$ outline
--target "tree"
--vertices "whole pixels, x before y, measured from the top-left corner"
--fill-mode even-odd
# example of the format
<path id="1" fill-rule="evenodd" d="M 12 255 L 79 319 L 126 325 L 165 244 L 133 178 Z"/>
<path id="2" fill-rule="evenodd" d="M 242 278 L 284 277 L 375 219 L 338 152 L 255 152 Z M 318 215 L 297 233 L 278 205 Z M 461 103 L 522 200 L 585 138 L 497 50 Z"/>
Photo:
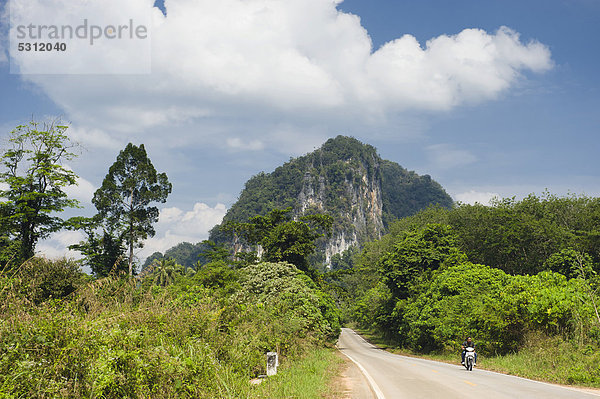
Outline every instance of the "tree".
<path id="1" fill-rule="evenodd" d="M 399 299 L 405 299 L 409 297 L 413 288 L 418 282 L 418 278 L 427 271 L 435 270 L 445 263 L 460 263 L 466 261 L 466 256 L 456 247 L 456 238 L 450 226 L 438 224 L 429 224 L 424 229 L 407 232 L 403 238 L 396 243 L 391 251 L 383 255 L 379 261 L 379 270 L 393 295 Z"/>
<path id="2" fill-rule="evenodd" d="M 177 264 L 175 260 L 171 258 L 163 258 L 154 262 L 152 275 L 154 282 L 158 285 L 164 287 L 171 284 L 175 281 L 176 275 L 184 275 L 185 273 L 184 266 Z"/>
<path id="3" fill-rule="evenodd" d="M 96 277 L 103 277 L 107 276 L 111 273 L 126 271 L 126 263 L 124 262 L 126 249 L 124 245 L 124 239 L 123 234 L 116 236 L 107 231 L 107 227 L 102 225 L 99 214 L 91 218 L 79 217 L 69 219 L 73 227 L 81 230 L 87 235 L 87 240 L 69 246 L 69 249 L 81 252 L 84 257 L 84 262 L 89 266 Z"/>
<path id="4" fill-rule="evenodd" d="M 562 274 L 568 278 L 575 278 L 583 276 L 589 276 L 595 274 L 591 257 L 587 253 L 583 253 L 571 248 L 566 248 L 550 256 L 543 265 L 551 270 Z"/>
<path id="5" fill-rule="evenodd" d="M 228 250 L 222 245 L 216 243 L 210 240 L 205 240 L 200 243 L 207 249 L 202 250 L 198 256 L 208 259 L 209 262 L 226 262 L 230 258 L 230 254 Z"/>
<path id="6" fill-rule="evenodd" d="M 323 235 L 322 231 L 330 232 L 334 219 L 328 215 L 316 214 L 299 217 L 298 220 L 291 220 L 291 207 L 283 210 L 275 209 L 264 216 L 256 216 L 251 218 L 245 223 L 228 222 L 223 229 L 234 233 L 242 238 L 251 245 L 258 245 L 263 249 L 262 260 L 269 262 L 287 262 L 292 264 L 304 271 L 309 271 L 308 258 L 316 249 L 315 240 Z"/>
<path id="7" fill-rule="evenodd" d="M 158 207 L 148 205 L 154 202 L 164 203 L 172 190 L 172 186 L 165 173 L 157 173 L 147 154 L 143 144 L 138 147 L 130 143 L 119 154 L 116 161 L 111 167 L 101 186 L 95 193 L 92 201 L 109 228 L 119 236 L 123 236 L 129 251 L 128 265 L 129 275 L 133 276 L 133 256 L 134 248 L 139 248 L 143 246 L 142 240 L 154 236 L 155 232 L 152 224 L 158 221 L 159 212 Z"/>
<path id="8" fill-rule="evenodd" d="M 0 175 L 0 182 L 6 185 L 5 189 L 0 190 L 0 195 L 4 200 L 0 205 L 0 222 L 3 232 L 7 232 L 7 238 L 18 242 L 18 254 L 21 261 L 33 256 L 37 242 L 64 227 L 66 222 L 56 214 L 68 208 L 76 208 L 80 202 L 69 198 L 64 188 L 76 184 L 77 175 L 62 163 L 74 159 L 77 155 L 73 152 L 76 145 L 64 134 L 68 127 L 54 123 L 42 124 L 33 121 L 25 125 L 18 126 L 10 133 L 7 148 L 3 150 L 0 157 L 4 169 Z"/>

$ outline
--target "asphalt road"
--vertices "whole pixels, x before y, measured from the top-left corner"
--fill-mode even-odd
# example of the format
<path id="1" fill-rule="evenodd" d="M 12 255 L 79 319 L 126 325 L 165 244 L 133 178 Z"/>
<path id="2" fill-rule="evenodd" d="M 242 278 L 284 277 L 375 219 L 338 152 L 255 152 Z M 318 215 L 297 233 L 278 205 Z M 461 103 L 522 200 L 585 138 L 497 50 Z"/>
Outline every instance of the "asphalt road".
<path id="1" fill-rule="evenodd" d="M 508 399 L 530 398 L 537 399 L 599 399 L 600 394 L 554 385 L 482 370 L 477 368 L 470 372 L 458 363 L 456 365 L 391 354 L 368 343 L 351 329 L 343 329 L 337 345 L 340 350 L 359 366 L 370 383 L 376 398 L 381 399 L 408 398 L 412 399 L 423 398 L 431 399 L 440 398 L 449 399 L 453 398 Z"/>

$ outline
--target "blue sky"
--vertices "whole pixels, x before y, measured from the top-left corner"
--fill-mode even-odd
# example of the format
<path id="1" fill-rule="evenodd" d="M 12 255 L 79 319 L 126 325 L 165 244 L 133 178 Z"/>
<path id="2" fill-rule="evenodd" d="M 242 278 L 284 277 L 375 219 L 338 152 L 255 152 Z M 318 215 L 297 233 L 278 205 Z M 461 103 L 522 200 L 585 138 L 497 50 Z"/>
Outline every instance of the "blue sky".
<path id="1" fill-rule="evenodd" d="M 145 144 L 156 168 L 168 174 L 175 188 L 163 210 L 157 236 L 139 253 L 141 257 L 183 240 L 196 241 L 206 238 L 207 231 L 236 199 L 246 179 L 261 171 L 270 171 L 291 157 L 306 153 L 336 134 L 348 134 L 375 146 L 383 157 L 438 180 L 454 198 L 465 202 L 486 201 L 493 195 L 520 198 L 531 193 L 600 195 L 600 169 L 598 162 L 600 115 L 600 2 L 593 0 L 505 1 L 347 1 L 314 0 L 279 2 L 264 0 L 206 2 L 168 0 L 153 14 L 152 75 L 10 75 L 7 59 L 8 21 L 3 18 L 0 51 L 0 126 L 4 135 L 22 121 L 60 116 L 71 124 L 72 137 L 83 144 L 85 151 L 71 166 L 81 177 L 81 186 L 72 191 L 92 212 L 89 200 L 121 148 L 130 141 Z M 48 254 L 59 254 L 67 243 L 77 239 L 76 233 L 64 233 L 39 247 Z M 150 11 L 152 0 L 128 0 L 128 14 Z M 105 17 L 115 18 L 118 8 L 107 8 Z M 46 0 L 59 4 L 67 0 Z"/>

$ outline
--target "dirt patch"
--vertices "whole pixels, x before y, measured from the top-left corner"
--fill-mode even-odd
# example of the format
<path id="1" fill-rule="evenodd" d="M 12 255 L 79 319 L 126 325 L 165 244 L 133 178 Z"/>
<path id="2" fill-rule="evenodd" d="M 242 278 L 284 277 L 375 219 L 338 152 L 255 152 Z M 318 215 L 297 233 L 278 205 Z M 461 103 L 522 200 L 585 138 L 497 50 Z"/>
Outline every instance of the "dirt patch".
<path id="1" fill-rule="evenodd" d="M 370 385 L 364 375 L 356 365 L 351 360 L 341 353 L 339 351 L 337 354 L 343 362 L 340 372 L 332 383 L 338 385 L 339 398 L 348 399 L 375 399 L 375 396 L 372 391 Z"/>

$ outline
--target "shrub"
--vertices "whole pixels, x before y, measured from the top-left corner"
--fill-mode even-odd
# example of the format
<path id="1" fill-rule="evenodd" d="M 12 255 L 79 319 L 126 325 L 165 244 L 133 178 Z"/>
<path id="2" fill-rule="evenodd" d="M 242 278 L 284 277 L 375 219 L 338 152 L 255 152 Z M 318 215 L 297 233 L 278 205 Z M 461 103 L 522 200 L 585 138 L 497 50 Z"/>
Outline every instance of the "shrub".
<path id="1" fill-rule="evenodd" d="M 36 304 L 43 302 L 51 298 L 56 299 L 62 299 L 74 293 L 86 280 L 85 275 L 81 272 L 79 264 L 76 261 L 64 258 L 57 260 L 50 260 L 45 258 L 35 257 L 26 261 L 15 275 L 19 281 L 16 287 L 18 291 Z"/>

